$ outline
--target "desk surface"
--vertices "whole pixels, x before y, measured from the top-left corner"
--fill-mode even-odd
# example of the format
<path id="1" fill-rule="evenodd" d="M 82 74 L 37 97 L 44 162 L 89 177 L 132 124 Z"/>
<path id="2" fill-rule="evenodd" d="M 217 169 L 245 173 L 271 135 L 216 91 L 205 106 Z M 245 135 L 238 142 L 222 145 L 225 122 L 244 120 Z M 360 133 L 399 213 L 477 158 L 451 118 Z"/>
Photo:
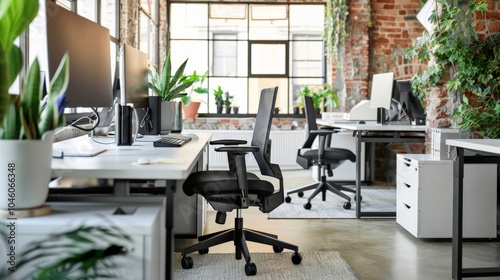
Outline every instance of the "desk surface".
<path id="1" fill-rule="evenodd" d="M 343 129 L 354 130 L 359 131 L 357 130 L 372 131 L 391 131 L 422 132 L 426 131 L 426 125 L 421 125 L 417 126 L 400 124 L 389 124 L 383 125 L 379 124 L 375 121 L 368 121 L 364 124 L 359 124 L 358 121 L 347 121 L 339 120 L 341 121 L 329 120 L 324 120 L 318 119 L 317 123 L 321 125 L 326 125 L 335 127 Z"/>
<path id="2" fill-rule="evenodd" d="M 55 143 L 53 145 L 53 150 L 64 150 L 65 148 L 76 149 L 86 149 L 105 148 L 107 151 L 93 157 L 66 157 L 61 159 L 55 158 L 52 161 L 52 175 L 55 177 L 64 177 L 130 179 L 164 179 L 177 180 L 187 178 L 197 161 L 203 154 L 203 152 L 211 136 L 211 133 L 197 133 L 198 139 L 193 138 L 192 140 L 181 147 L 177 148 L 158 148 L 154 147 L 152 142 L 154 138 L 147 138 L 141 139 L 130 146 L 117 146 L 114 144 L 99 144 L 93 141 L 87 136 L 83 136 Z M 146 165 L 140 165 L 136 164 L 139 158 L 147 158 L 151 160 L 162 159 L 165 163 L 154 163 Z M 110 139 L 101 139 L 102 142 L 106 141 L 110 141 Z"/>
<path id="3" fill-rule="evenodd" d="M 446 142 L 447 145 L 452 146 L 468 149 L 470 149 L 482 152 L 488 152 L 493 153 L 500 154 L 500 139 L 447 139 Z"/>

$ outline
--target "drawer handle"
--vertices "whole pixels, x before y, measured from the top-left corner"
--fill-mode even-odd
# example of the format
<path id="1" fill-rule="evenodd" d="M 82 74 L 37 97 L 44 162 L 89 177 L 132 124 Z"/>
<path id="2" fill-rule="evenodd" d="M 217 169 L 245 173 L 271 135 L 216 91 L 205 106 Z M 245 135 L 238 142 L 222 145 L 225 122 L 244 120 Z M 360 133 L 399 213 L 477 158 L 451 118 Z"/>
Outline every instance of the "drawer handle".
<path id="1" fill-rule="evenodd" d="M 403 203 L 404 206 L 408 209 L 412 208 L 410 207 L 412 206 L 407 205 L 409 204 Z"/>
<path id="2" fill-rule="evenodd" d="M 412 165 L 408 163 L 404 163 L 404 164 L 406 167 L 410 167 Z"/>
<path id="3" fill-rule="evenodd" d="M 407 184 L 408 183 L 403 183 L 405 187 L 406 185 L 407 188 L 411 188 L 411 185 Z"/>

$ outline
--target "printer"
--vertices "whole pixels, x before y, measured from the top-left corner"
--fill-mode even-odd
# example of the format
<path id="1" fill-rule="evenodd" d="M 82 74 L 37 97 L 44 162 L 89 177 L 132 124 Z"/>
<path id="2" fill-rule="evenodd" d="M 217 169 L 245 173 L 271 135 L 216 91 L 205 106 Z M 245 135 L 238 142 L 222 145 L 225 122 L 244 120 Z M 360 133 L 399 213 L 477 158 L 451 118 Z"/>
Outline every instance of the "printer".
<path id="1" fill-rule="evenodd" d="M 351 109 L 348 113 L 344 113 L 343 117 L 345 121 L 346 120 L 355 121 L 361 120 L 368 121 L 376 121 L 377 119 L 377 109 L 375 108 L 371 108 L 370 105 L 370 100 L 361 100 L 360 102 L 353 107 Z"/>

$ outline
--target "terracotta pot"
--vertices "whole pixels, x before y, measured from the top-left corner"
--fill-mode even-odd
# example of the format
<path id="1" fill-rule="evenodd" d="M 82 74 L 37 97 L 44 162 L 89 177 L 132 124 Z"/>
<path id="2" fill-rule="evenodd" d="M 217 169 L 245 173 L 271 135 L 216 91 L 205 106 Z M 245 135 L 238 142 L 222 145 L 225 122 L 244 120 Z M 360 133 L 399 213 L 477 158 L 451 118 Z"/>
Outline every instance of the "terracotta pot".
<path id="1" fill-rule="evenodd" d="M 197 117 L 197 113 L 201 103 L 200 101 L 191 101 L 188 105 L 188 106 L 183 105 L 183 109 L 184 119 L 194 119 Z"/>

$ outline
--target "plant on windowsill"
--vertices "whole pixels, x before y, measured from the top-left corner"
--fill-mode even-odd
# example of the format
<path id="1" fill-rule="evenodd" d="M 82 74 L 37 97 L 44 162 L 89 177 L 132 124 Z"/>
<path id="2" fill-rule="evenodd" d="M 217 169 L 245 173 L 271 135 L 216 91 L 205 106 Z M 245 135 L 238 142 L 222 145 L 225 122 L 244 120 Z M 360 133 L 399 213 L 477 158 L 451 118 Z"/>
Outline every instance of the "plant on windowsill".
<path id="1" fill-rule="evenodd" d="M 158 96 L 161 101 L 161 128 L 162 133 L 171 131 L 174 122 L 176 111 L 175 100 L 181 100 L 182 98 L 187 96 L 186 90 L 194 84 L 195 80 L 189 80 L 188 76 L 183 75 L 188 59 L 186 59 L 175 71 L 173 76 L 172 74 L 171 53 L 169 50 L 168 52 L 162 68 L 161 74 L 159 73 L 157 68 L 149 69 L 148 72 L 150 79 L 147 86 Z"/>
<path id="2" fill-rule="evenodd" d="M 405 56 L 410 60 L 416 56 L 420 62 L 432 61 L 431 65 L 424 72 L 416 74 L 413 78 L 413 90 L 423 100 L 431 88 L 442 86 L 446 87 L 451 96 L 461 103 L 455 108 L 451 118 L 457 121 L 456 126 L 463 131 L 471 131 L 475 137 L 500 138 L 500 75 L 500 70 L 498 66 L 500 62 L 500 34 L 490 34 L 486 27 L 486 35 L 479 36 L 475 28 L 478 22 L 488 27 L 487 16 L 488 4 L 484 2 L 469 1 L 457 5 L 456 1 L 445 0 L 434 3 L 440 14 L 433 12 L 428 20 L 435 26 L 433 32 L 424 31 L 423 35 L 417 39 L 411 47 L 407 49 Z"/>
<path id="3" fill-rule="evenodd" d="M 188 119 L 192 119 L 196 118 L 199 107 L 202 101 L 198 96 L 200 94 L 208 94 L 208 88 L 202 86 L 208 74 L 208 69 L 203 75 L 199 76 L 195 70 L 191 75 L 187 76 L 184 82 L 186 83 L 193 82 L 191 87 L 189 93 L 181 98 L 183 105 L 184 118 Z"/>
<path id="4" fill-rule="evenodd" d="M 224 102 L 225 110 L 226 114 L 230 114 L 231 112 L 231 107 L 232 101 L 234 97 L 235 96 L 230 95 L 228 91 L 227 90 L 224 94 Z"/>
<path id="5" fill-rule="evenodd" d="M 69 74 L 69 65 L 68 54 L 65 54 L 47 90 L 47 102 L 44 110 L 39 109 L 43 83 L 40 73 L 40 66 L 36 58 L 27 71 L 24 81 L 20 80 L 22 87 L 19 95 L 10 95 L 8 91 L 18 76 L 23 66 L 23 55 L 21 49 L 14 43 L 15 39 L 23 33 L 38 13 L 38 0 L 31 0 L 21 1 L 9 0 L 0 2 L 0 150 L 2 155 L 0 159 L 0 165 L 7 168 L 0 171 L 0 180 L 6 184 L 0 184 L 0 209 L 14 208 L 15 210 L 42 207 L 48 194 L 48 185 L 50 181 L 51 172 L 52 146 L 54 134 L 54 130 L 64 124 L 65 92 L 68 84 Z"/>
<path id="6" fill-rule="evenodd" d="M 217 107 L 217 114 L 221 114 L 223 110 L 224 100 L 224 92 L 220 86 L 218 86 L 218 88 L 213 90 L 213 94 L 215 99 L 216 109 Z"/>

